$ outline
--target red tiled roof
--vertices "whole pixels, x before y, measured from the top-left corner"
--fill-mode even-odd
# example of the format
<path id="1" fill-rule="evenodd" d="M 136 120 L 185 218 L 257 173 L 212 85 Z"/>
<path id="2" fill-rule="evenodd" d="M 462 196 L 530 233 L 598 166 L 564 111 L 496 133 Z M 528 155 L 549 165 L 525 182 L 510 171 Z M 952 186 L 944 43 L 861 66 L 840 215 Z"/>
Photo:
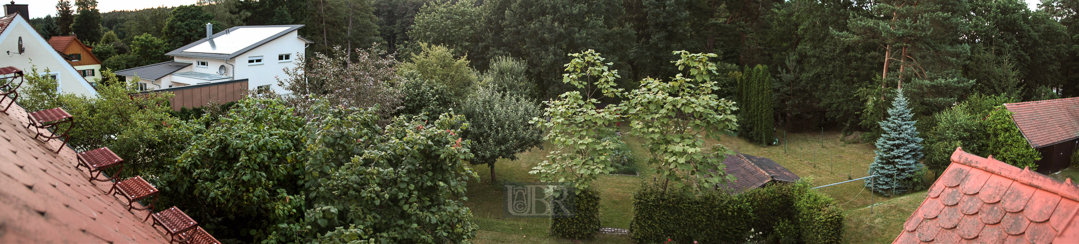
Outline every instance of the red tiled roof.
<path id="1" fill-rule="evenodd" d="M 1004 104 L 1007 109 L 1013 113 L 1013 120 L 1033 148 L 1040 148 L 1079 137 L 1079 97 Z"/>
<path id="2" fill-rule="evenodd" d="M 13 13 L 6 16 L 0 17 L 0 33 L 2 33 L 10 24 L 14 19 L 17 13 Z"/>
<path id="3" fill-rule="evenodd" d="M 951 157 L 952 163 L 929 190 L 927 198 L 904 224 L 902 233 L 895 239 L 896 243 L 1079 243 L 1079 187 L 1069 179 L 1061 182 L 1027 169 L 1020 169 L 997 160 L 984 158 L 964 152 L 958 147 Z"/>
<path id="4" fill-rule="evenodd" d="M 760 187 L 772 181 L 793 182 L 797 181 L 799 177 L 770 159 L 739 153 L 735 155 L 727 155 L 723 162 L 726 166 L 725 170 L 726 174 L 735 176 L 736 180 L 728 184 L 727 188 L 733 192 L 738 193 L 755 188 Z"/>
<path id="5" fill-rule="evenodd" d="M 66 48 L 75 40 L 75 36 L 52 36 L 48 41 L 52 48 L 57 51 L 63 53 Z"/>
<path id="6" fill-rule="evenodd" d="M 112 186 L 112 182 L 89 184 L 86 170 L 76 169 L 76 154 L 71 148 L 64 148 L 57 154 L 51 149 L 60 147 L 60 140 L 52 140 L 49 144 L 34 138 L 35 133 L 25 128 L 27 115 L 25 110 L 16 104 L 9 109 L 9 115 L 0 114 L 0 210 L 0 243 L 164 243 L 168 241 L 162 232 L 152 227 L 150 222 L 143 221 L 147 215 L 146 211 L 128 211 L 126 201 L 105 193 Z"/>

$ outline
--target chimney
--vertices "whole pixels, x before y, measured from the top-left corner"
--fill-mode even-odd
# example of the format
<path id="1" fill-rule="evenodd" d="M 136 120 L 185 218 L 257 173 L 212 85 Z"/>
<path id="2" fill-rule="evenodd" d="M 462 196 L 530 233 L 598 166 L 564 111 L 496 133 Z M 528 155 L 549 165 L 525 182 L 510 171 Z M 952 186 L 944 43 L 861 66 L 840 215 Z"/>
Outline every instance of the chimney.
<path id="1" fill-rule="evenodd" d="M 209 41 L 211 48 L 211 49 L 215 50 L 216 48 L 215 41 L 214 43 L 213 36 L 212 23 L 207 23 L 206 26 L 206 32 L 207 38 Z"/>
<path id="2" fill-rule="evenodd" d="M 14 1 L 12 1 L 8 4 L 4 5 L 5 9 L 5 16 L 13 13 L 17 13 L 22 16 L 24 20 L 29 21 L 28 5 L 26 4 L 17 4 L 16 5 Z"/>

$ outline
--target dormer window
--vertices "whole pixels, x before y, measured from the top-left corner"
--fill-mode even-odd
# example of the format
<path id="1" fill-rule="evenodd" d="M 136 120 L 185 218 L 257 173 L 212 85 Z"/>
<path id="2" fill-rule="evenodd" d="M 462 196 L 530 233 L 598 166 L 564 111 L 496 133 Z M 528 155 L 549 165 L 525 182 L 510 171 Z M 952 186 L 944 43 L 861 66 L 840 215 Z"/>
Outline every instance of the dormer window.
<path id="1" fill-rule="evenodd" d="M 279 54 L 278 57 L 279 62 L 291 62 L 291 54 Z"/>
<path id="2" fill-rule="evenodd" d="M 69 54 L 69 59 L 72 61 L 80 61 L 81 59 L 81 54 Z"/>
<path id="3" fill-rule="evenodd" d="M 208 67 L 208 62 L 206 61 L 196 61 L 196 67 L 204 68 Z"/>
<path id="4" fill-rule="evenodd" d="M 250 56 L 248 59 L 248 64 L 251 65 L 259 65 L 263 64 L 263 56 Z"/>

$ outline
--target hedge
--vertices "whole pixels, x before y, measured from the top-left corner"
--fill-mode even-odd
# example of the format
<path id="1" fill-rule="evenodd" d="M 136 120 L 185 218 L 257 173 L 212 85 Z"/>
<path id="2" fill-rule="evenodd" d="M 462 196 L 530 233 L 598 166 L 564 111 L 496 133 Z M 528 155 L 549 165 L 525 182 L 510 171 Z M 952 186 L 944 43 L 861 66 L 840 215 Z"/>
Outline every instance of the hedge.
<path id="1" fill-rule="evenodd" d="M 770 243 L 838 243 L 842 242 L 843 215 L 833 199 L 810 189 L 807 183 L 789 184 L 779 184 L 753 190 L 733 196 L 724 192 L 693 193 L 682 191 L 663 191 L 661 187 L 646 183 L 634 196 L 634 218 L 630 227 L 633 240 L 639 243 L 665 243 L 669 240 L 674 243 L 724 243 L 766 240 Z"/>
<path id="2" fill-rule="evenodd" d="M 599 210 L 598 208 L 600 197 L 598 192 L 592 189 L 577 189 L 574 204 L 573 216 L 568 218 L 553 218 L 550 225 L 551 235 L 557 237 L 575 239 L 593 239 L 600 229 Z"/>

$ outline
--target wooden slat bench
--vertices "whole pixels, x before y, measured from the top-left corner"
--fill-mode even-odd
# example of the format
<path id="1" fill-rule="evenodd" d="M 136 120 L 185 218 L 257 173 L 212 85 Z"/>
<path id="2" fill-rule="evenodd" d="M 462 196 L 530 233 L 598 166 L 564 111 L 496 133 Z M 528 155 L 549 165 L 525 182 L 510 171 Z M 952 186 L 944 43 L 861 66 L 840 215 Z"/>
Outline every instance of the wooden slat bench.
<path id="1" fill-rule="evenodd" d="M 119 182 L 113 185 L 109 192 L 111 194 L 120 194 L 127 198 L 129 203 L 129 211 L 133 209 L 140 210 L 150 210 L 146 218 L 144 221 L 148 220 L 152 212 L 157 199 L 156 195 L 160 192 L 152 185 L 139 176 L 137 176 Z M 134 207 L 134 203 L 143 199 L 145 199 L 152 196 L 155 196 L 153 201 L 149 204 L 142 208 Z"/>
<path id="2" fill-rule="evenodd" d="M 46 143 L 52 139 L 64 138 L 61 146 L 56 151 L 57 154 L 66 144 L 68 137 L 68 133 L 74 126 L 72 116 L 61 108 L 54 108 L 30 113 L 28 116 L 29 122 L 27 128 L 34 127 L 36 128 L 37 135 L 35 135 L 35 140 L 39 137 L 46 138 Z M 67 129 L 60 133 L 60 124 L 68 124 Z M 48 135 L 40 130 L 43 129 L 50 134 Z"/>
<path id="3" fill-rule="evenodd" d="M 218 240 L 208 233 L 201 227 L 196 227 L 195 229 L 186 232 L 180 235 L 183 243 L 192 244 L 221 244 Z"/>
<path id="4" fill-rule="evenodd" d="M 153 219 L 153 225 L 161 225 L 170 235 L 170 243 L 176 240 L 178 236 L 196 227 L 198 223 L 195 221 L 180 210 L 174 206 L 168 209 L 151 215 Z"/>
<path id="5" fill-rule="evenodd" d="M 91 184 L 94 180 L 101 181 L 110 181 L 117 178 L 123 170 L 123 160 L 109 149 L 106 147 L 83 152 L 77 154 L 77 158 L 79 163 L 76 167 L 84 166 L 88 168 L 90 173 L 90 180 Z M 117 165 L 121 166 L 118 172 L 114 175 L 103 180 L 102 179 L 98 179 L 104 169 L 115 166 Z"/>

